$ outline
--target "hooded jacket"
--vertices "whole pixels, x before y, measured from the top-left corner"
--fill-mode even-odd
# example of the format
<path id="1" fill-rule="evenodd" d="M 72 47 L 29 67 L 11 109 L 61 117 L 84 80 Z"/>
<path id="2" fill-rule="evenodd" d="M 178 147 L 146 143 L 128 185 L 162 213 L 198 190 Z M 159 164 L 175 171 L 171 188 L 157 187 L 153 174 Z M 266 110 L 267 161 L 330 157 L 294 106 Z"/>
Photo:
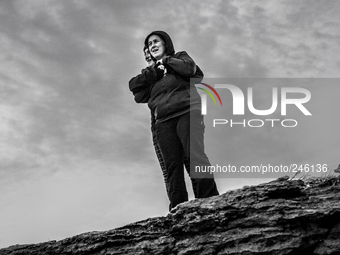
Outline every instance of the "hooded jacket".
<path id="1" fill-rule="evenodd" d="M 142 70 L 141 74 L 131 79 L 128 86 L 135 96 L 135 101 L 138 103 L 148 103 L 149 108 L 154 114 L 157 122 L 165 121 L 171 118 L 179 116 L 192 110 L 201 110 L 201 99 L 193 82 L 190 83 L 190 78 L 198 78 L 195 82 L 200 82 L 203 77 L 203 73 L 190 56 L 184 51 L 175 53 L 174 47 L 171 39 L 169 35 L 162 31 L 154 31 L 145 38 L 144 47 L 148 47 L 148 40 L 151 35 L 157 35 L 161 37 L 165 43 L 166 49 L 166 57 L 163 58 L 163 63 L 168 72 L 162 77 L 157 77 L 156 69 L 155 66 L 148 67 Z"/>

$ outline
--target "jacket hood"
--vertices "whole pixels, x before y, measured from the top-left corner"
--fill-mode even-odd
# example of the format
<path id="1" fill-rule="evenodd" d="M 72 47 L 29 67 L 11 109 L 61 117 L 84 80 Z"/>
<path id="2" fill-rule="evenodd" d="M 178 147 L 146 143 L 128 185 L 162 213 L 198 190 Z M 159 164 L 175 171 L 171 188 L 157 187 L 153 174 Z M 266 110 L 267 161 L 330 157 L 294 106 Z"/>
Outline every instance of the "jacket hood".
<path id="1" fill-rule="evenodd" d="M 147 36 L 144 42 L 144 47 L 148 48 L 148 41 L 149 37 L 153 35 L 157 35 L 161 37 L 164 41 L 166 46 L 166 55 L 173 55 L 175 52 L 174 47 L 172 41 L 170 37 L 166 32 L 162 31 L 153 31 Z"/>

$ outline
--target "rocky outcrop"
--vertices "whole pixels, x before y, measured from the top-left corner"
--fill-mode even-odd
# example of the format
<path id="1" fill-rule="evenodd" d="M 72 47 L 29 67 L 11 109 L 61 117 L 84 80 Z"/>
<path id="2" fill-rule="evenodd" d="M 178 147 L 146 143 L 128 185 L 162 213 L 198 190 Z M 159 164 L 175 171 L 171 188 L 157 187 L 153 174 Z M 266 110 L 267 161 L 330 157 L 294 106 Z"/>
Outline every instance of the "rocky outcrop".
<path id="1" fill-rule="evenodd" d="M 175 254 L 187 255 L 192 254 L 287 254 L 340 254 L 340 179 L 332 177 L 318 179 L 300 180 L 289 180 L 285 178 L 256 186 L 248 186 L 241 189 L 230 191 L 222 195 L 206 199 L 199 199 L 181 204 L 165 217 L 151 218 L 109 231 L 86 233 L 59 241 L 48 242 L 37 244 L 13 246 L 0 250 L 0 255 L 9 255 L 30 254 L 34 255 L 71 254 L 87 255 L 104 254 L 110 255 L 143 254 L 153 255 L 160 254 L 170 255 Z"/>

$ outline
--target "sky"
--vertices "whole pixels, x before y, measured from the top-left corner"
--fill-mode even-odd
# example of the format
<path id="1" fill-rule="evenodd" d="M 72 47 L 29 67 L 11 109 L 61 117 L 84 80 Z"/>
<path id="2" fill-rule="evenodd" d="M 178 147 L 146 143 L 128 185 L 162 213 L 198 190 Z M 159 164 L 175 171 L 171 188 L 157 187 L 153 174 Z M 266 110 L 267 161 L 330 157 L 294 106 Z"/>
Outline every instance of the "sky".
<path id="1" fill-rule="evenodd" d="M 340 78 L 340 16 L 340 2 L 336 0 L 205 1 L 125 0 L 2 0 L 0 4 L 0 154 L 0 248 L 16 244 L 35 243 L 62 239 L 85 232 L 107 230 L 146 218 L 168 215 L 168 201 L 159 165 L 152 145 L 150 127 L 150 112 L 146 105 L 136 104 L 127 83 L 146 66 L 142 52 L 144 37 L 154 30 L 165 30 L 172 38 L 176 52 L 185 50 L 201 68 L 207 78 L 231 77 L 240 78 L 321 78 L 310 86 L 312 99 L 308 107 L 315 115 L 292 134 L 277 133 L 277 129 L 259 129 L 245 134 L 238 129 L 223 130 L 224 138 L 229 140 L 227 157 L 237 162 L 247 159 L 249 164 L 273 157 L 286 164 L 316 159 L 334 169 L 340 162 L 339 154 L 340 142 L 336 131 L 340 123 L 337 116 L 339 104 L 336 78 Z M 216 178 L 220 193 L 270 180 L 270 178 Z M 188 183 L 188 191 L 192 200 L 192 192 Z M 269 146 L 275 144 L 274 150 Z"/>

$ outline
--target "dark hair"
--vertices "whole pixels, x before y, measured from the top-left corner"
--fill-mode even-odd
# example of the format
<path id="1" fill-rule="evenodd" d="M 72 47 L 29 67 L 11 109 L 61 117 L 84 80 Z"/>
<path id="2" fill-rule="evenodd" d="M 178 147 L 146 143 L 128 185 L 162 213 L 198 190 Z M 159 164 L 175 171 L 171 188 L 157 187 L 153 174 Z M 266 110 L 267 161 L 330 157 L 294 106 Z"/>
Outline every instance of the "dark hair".
<path id="1" fill-rule="evenodd" d="M 170 37 L 166 32 L 162 31 L 153 31 L 145 38 L 144 43 L 145 47 L 149 48 L 148 44 L 148 40 L 152 35 L 156 35 L 160 37 L 160 39 L 162 39 L 164 43 L 166 55 L 173 55 L 175 52 L 174 47 L 172 41 Z M 152 57 L 152 54 L 151 55 Z"/>

